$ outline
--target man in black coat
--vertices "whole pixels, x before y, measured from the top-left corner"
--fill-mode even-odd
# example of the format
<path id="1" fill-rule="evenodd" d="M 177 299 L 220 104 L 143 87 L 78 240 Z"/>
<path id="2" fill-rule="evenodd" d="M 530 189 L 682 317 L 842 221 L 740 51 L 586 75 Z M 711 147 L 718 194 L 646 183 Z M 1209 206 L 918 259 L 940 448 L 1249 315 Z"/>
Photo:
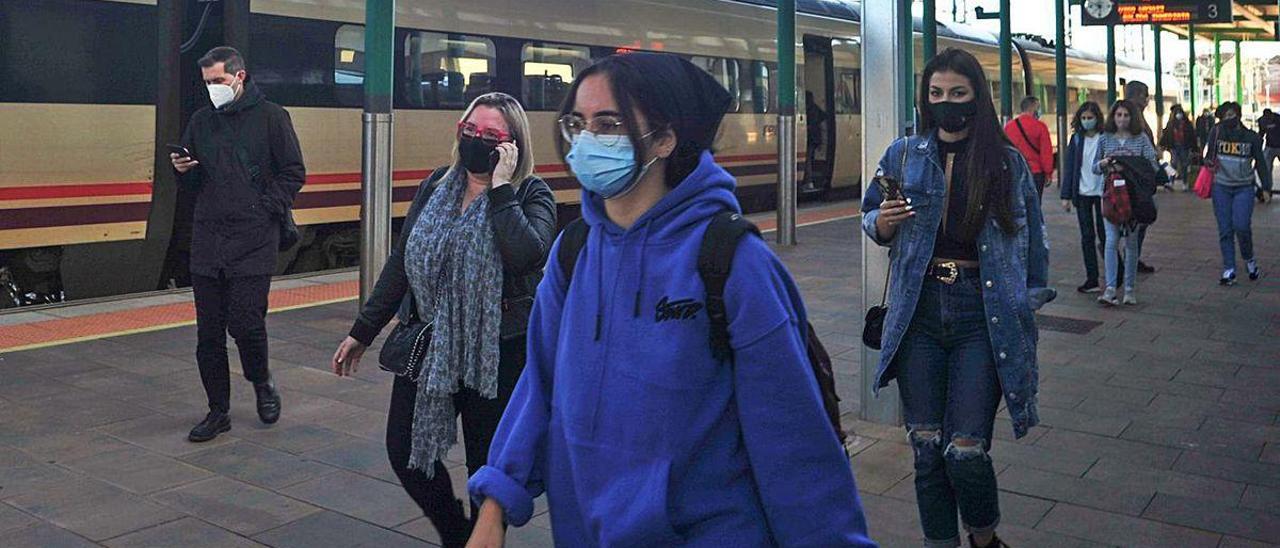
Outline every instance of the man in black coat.
<path id="1" fill-rule="evenodd" d="M 197 360 L 210 411 L 204 420 L 192 429 L 187 439 L 196 442 L 208 441 L 229 430 L 230 378 L 225 334 L 229 333 L 235 339 L 245 377 L 254 384 L 259 417 L 267 425 L 279 420 L 281 400 L 268 371 L 268 349 L 265 322 L 268 294 L 282 232 L 292 225 L 290 213 L 294 197 L 304 184 L 305 170 L 299 144 L 287 111 L 266 99 L 247 74 L 243 57 L 232 47 L 217 47 L 198 60 L 212 105 L 194 113 L 182 137 L 183 154 L 171 153 L 171 160 L 182 184 L 191 185 L 196 191 L 190 265 L 197 315 Z"/>

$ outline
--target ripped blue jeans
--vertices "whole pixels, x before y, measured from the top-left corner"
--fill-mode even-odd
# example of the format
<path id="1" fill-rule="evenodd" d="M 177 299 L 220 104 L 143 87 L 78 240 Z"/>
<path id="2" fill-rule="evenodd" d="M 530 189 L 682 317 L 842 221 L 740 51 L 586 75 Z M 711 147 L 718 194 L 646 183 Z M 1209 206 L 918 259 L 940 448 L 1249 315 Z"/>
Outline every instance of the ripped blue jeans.
<path id="1" fill-rule="evenodd" d="M 914 450 L 916 495 L 927 547 L 951 548 L 959 545 L 957 509 L 968 532 L 979 534 L 994 530 L 1000 518 L 994 465 L 987 454 L 1001 392 L 985 318 L 979 276 L 962 276 L 953 284 L 946 284 L 927 275 L 923 281 L 920 300 L 894 361 L 909 437 Z"/>

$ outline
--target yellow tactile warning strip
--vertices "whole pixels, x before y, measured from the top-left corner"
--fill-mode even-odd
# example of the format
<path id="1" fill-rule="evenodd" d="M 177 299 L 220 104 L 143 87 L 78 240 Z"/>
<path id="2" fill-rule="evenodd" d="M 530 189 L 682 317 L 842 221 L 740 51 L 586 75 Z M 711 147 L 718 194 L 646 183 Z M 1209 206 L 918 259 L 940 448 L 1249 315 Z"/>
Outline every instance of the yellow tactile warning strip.
<path id="1" fill-rule="evenodd" d="M 0 327 L 0 352 L 12 352 L 165 329 L 195 324 L 194 303 L 187 303 L 145 306 L 126 310 L 89 314 L 71 318 L 43 320 Z M 347 281 L 277 290 L 271 292 L 269 298 L 269 312 L 277 312 L 353 300 L 358 297 L 359 287 L 358 280 Z M 796 225 L 805 226 L 855 217 L 859 215 L 857 201 L 834 207 L 824 207 L 798 211 Z M 767 232 L 777 229 L 775 218 L 770 214 L 752 215 L 761 230 Z"/>
<path id="2" fill-rule="evenodd" d="M 183 303 L 148 306 L 126 310 L 92 314 L 71 318 L 46 320 L 0 327 L 0 352 L 11 352 L 164 329 L 195 324 L 194 303 Z M 269 296 L 269 312 L 276 312 L 353 300 L 358 297 L 359 285 L 355 280 L 349 281 L 292 288 L 272 291 Z"/>

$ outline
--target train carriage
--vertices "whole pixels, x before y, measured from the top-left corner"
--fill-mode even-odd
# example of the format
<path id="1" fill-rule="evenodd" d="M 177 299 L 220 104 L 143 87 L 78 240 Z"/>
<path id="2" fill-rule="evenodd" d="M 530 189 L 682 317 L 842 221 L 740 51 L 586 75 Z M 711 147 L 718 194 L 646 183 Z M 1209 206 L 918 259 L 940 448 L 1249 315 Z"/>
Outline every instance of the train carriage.
<path id="1" fill-rule="evenodd" d="M 132 293 L 185 285 L 192 196 L 176 183 L 163 145 L 177 141 L 192 112 L 208 103 L 194 60 L 214 45 L 231 44 L 246 53 L 250 73 L 269 98 L 289 109 L 303 148 L 309 177 L 294 206 L 304 236 L 300 244 L 279 258 L 280 274 L 354 266 L 357 254 L 364 57 L 363 0 L 222 0 L 217 2 L 134 0 L 8 0 L 0 3 L 0 179 L 0 287 L 0 307 Z M 418 182 L 435 167 L 448 162 L 456 119 L 472 98 L 487 91 L 509 92 L 525 104 L 534 130 L 536 173 L 550 182 L 565 220 L 574 215 L 580 191 L 555 151 L 554 115 L 576 74 L 600 56 L 639 50 L 680 53 L 718 79 L 736 98 L 715 146 L 718 158 L 738 180 L 740 198 L 751 211 L 773 207 L 778 169 L 776 113 L 778 82 L 773 3 L 765 0 L 485 0 L 402 0 L 397 3 L 394 61 L 393 215 L 402 218 Z M 858 3 L 830 0 L 799 0 L 796 36 L 798 118 L 796 159 L 801 196 L 830 199 L 857 195 L 861 168 L 861 92 Z M 1018 42 L 1024 53 L 1015 66 L 1018 94 L 1052 80 L 1052 51 L 1031 41 Z M 995 39 L 983 31 L 948 24 L 940 35 L 940 45 L 970 48 L 997 74 Z M 1072 95 L 1096 94 L 1104 69 L 1099 60 L 1072 52 Z M 1121 75 L 1150 79 L 1151 71 L 1128 66 Z"/>

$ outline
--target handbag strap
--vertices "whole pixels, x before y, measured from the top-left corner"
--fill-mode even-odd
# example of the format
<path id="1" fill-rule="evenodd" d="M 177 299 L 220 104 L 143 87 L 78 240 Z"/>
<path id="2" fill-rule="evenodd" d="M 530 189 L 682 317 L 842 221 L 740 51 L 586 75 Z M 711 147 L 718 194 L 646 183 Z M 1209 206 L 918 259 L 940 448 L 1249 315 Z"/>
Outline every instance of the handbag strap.
<path id="1" fill-rule="evenodd" d="M 1030 146 L 1034 153 L 1038 155 L 1040 154 L 1040 150 L 1029 137 L 1025 131 L 1019 119 L 1015 117 L 1014 121 L 1021 135 L 1026 143 Z"/>

